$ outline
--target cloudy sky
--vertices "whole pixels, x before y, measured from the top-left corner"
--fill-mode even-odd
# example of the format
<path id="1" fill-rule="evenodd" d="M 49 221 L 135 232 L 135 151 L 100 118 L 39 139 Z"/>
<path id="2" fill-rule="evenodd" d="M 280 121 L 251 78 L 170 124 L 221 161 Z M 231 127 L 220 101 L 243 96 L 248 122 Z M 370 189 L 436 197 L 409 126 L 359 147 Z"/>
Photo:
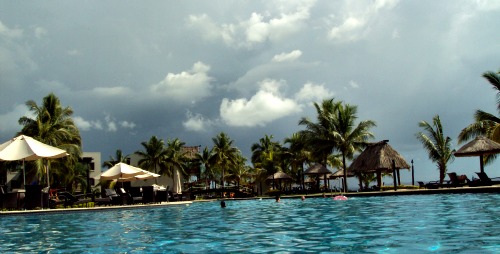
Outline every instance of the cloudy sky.
<path id="1" fill-rule="evenodd" d="M 126 154 L 142 149 L 140 143 L 155 135 L 165 140 L 179 138 L 188 145 L 212 146 L 212 137 L 225 131 L 245 155 L 250 156 L 250 146 L 266 134 L 273 135 L 278 142 L 303 128 L 297 124 L 301 117 L 316 117 L 312 104 L 331 97 L 358 106 L 360 120 L 375 120 L 378 126 L 373 129 L 377 141 L 385 139 L 409 161 L 414 160 L 416 179 L 421 180 L 437 180 L 438 172 L 415 137 L 420 120 L 431 121 L 436 113 L 440 116 L 447 135 L 452 138 L 458 150 L 457 138 L 459 131 L 473 121 L 473 113 L 477 108 L 496 114 L 496 94 L 482 75 L 485 71 L 500 71 L 500 34 L 496 31 L 500 20 L 500 1 L 408 1 L 387 0 L 375 1 L 147 1 L 64 1 L 24 2 L 0 0 L 0 140 L 6 141 L 21 129 L 16 120 L 27 114 L 26 101 L 34 100 L 40 105 L 43 97 L 54 91 L 64 106 L 73 107 L 75 120 L 81 132 L 84 151 L 99 151 L 105 160 L 121 148 Z M 470 179 L 479 166 L 479 158 L 457 158 L 450 166 L 450 171 L 467 174 Z M 500 176 L 500 162 L 485 168 L 493 176 Z M 403 180 L 411 180 L 411 173 L 402 173 Z"/>

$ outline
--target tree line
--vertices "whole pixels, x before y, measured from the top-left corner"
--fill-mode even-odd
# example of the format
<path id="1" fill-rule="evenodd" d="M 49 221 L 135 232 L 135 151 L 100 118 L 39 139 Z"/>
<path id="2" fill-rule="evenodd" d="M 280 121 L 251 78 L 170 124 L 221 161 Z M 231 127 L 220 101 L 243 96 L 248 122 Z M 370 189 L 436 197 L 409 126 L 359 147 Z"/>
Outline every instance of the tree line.
<path id="1" fill-rule="evenodd" d="M 347 163 L 355 158 L 375 137 L 371 130 L 377 123 L 372 120 L 358 120 L 358 110 L 356 105 L 351 105 L 343 101 L 332 98 L 315 103 L 316 119 L 302 118 L 297 123 L 304 128 L 281 141 L 275 141 L 273 135 L 266 135 L 251 145 L 250 164 L 228 135 L 222 132 L 212 138 L 213 143 L 212 147 L 206 147 L 192 158 L 188 156 L 183 148 L 186 144 L 177 138 L 165 141 L 155 136 L 141 143 L 142 149 L 134 152 L 140 156 L 139 167 L 163 175 L 172 177 L 176 169 L 186 177 L 190 168 L 202 168 L 201 179 L 207 184 L 212 183 L 223 185 L 227 183 L 237 185 L 260 181 L 277 172 L 287 173 L 298 183 L 304 187 L 304 174 L 305 166 L 317 163 L 344 170 L 343 186 L 347 191 Z M 71 191 L 79 187 L 86 191 L 86 168 L 81 161 L 81 137 L 79 131 L 72 118 L 73 110 L 69 107 L 64 107 L 56 95 L 51 93 L 42 99 L 42 105 L 37 105 L 32 99 L 25 104 L 33 114 L 33 118 L 24 116 L 19 119 L 19 124 L 23 126 L 18 135 L 22 134 L 30 136 L 44 143 L 66 150 L 70 156 L 56 160 L 49 160 L 51 185 L 64 187 Z M 447 165 L 454 158 L 451 138 L 445 135 L 439 115 L 435 115 L 431 122 L 422 121 L 417 124 L 423 131 L 416 133 L 416 138 L 421 142 L 429 157 L 436 164 L 441 183 L 447 171 Z M 493 114 L 478 110 L 474 113 L 474 122 L 462 130 L 458 137 L 458 144 L 480 135 L 485 136 L 500 143 L 500 118 Z M 39 160 L 27 164 L 27 176 L 42 182 L 46 181 L 44 173 L 44 160 Z M 500 113 L 500 72 L 489 72 L 482 75 L 496 91 L 498 113 Z M 119 162 L 126 162 L 130 155 L 124 155 L 119 148 L 115 157 L 111 156 L 103 165 L 108 168 Z M 358 175 L 366 187 L 375 178 L 374 174 L 366 173 Z M 13 162 L 0 162 L 1 169 L 15 168 L 17 164 Z M 485 156 L 485 163 L 490 163 L 495 159 L 495 155 Z"/>

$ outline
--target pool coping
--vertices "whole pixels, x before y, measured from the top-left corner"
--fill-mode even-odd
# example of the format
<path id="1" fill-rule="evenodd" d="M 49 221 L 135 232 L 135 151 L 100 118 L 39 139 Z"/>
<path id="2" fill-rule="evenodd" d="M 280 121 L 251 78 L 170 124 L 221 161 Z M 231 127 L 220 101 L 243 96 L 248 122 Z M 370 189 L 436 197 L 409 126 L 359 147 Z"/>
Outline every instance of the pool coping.
<path id="1" fill-rule="evenodd" d="M 404 189 L 380 191 L 360 192 L 350 192 L 346 193 L 332 192 L 325 192 L 325 197 L 332 197 L 338 195 L 343 195 L 347 197 L 366 197 L 375 196 L 418 195 L 445 194 L 485 193 L 500 193 L 500 185 L 492 185 L 494 186 L 460 187 L 456 187 L 432 189 Z M 81 212 L 91 212 L 115 210 L 137 209 L 142 208 L 153 208 L 170 206 L 175 205 L 188 205 L 197 202 L 215 202 L 223 199 L 210 199 L 208 200 L 196 200 L 188 201 L 166 202 L 147 204 L 121 205 L 111 206 L 86 207 L 78 208 L 43 209 L 33 210 L 22 210 L 0 211 L 0 217 L 4 216 L 15 215 L 50 214 L 58 213 Z M 312 194 L 284 195 L 280 198 L 299 198 L 304 195 L 307 198 L 319 198 L 323 197 L 323 193 Z M 274 199 L 274 197 L 266 196 L 258 196 L 260 197 L 242 198 L 224 198 L 224 200 L 244 200 L 267 199 Z"/>

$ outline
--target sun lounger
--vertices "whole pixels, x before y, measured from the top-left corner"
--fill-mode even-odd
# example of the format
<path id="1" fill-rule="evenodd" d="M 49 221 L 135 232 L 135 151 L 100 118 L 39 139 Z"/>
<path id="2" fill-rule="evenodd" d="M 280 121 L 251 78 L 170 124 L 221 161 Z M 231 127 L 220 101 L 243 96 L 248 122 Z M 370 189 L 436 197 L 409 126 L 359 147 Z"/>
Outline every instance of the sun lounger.
<path id="1" fill-rule="evenodd" d="M 460 175 L 460 176 L 455 172 L 449 172 L 451 173 L 447 173 L 450 179 L 447 183 L 448 184 L 444 184 L 443 187 L 462 187 L 468 184 L 469 184 L 470 181 L 466 175 Z"/>
<path id="2" fill-rule="evenodd" d="M 88 208 L 89 203 L 92 202 L 92 198 L 87 198 L 87 194 L 78 195 L 74 195 L 68 192 L 64 191 L 56 193 L 58 197 L 63 203 L 64 207 L 71 207 L 79 205 L 83 205 Z"/>
<path id="3" fill-rule="evenodd" d="M 129 193 L 131 197 L 131 199 L 133 204 L 140 203 L 144 203 L 143 198 L 143 192 L 141 188 L 142 187 L 132 187 L 129 189 Z"/>
<path id="4" fill-rule="evenodd" d="M 475 180 L 471 182 L 470 186 L 489 186 L 497 184 L 500 184 L 500 177 L 491 178 L 484 172 L 476 172 L 477 176 L 478 174 L 479 179 Z"/>

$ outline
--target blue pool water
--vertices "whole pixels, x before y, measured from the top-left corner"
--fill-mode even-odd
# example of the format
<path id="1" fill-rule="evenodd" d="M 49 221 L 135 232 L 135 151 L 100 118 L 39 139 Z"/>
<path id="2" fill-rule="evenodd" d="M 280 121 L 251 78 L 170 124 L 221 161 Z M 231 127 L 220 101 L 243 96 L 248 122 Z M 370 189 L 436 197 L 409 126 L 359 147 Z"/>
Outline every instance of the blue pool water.
<path id="1" fill-rule="evenodd" d="M 500 253 L 500 194 L 451 194 L 447 195 L 426 195 L 352 198 L 347 201 L 334 201 L 330 198 L 290 199 L 282 199 L 281 203 L 276 203 L 272 200 L 226 201 L 227 207 L 223 210 L 217 202 L 206 202 L 175 206 L 94 212 L 80 212 L 37 215 L 0 217 L 0 253 L 18 252 L 22 253 L 31 252 L 72 253 L 76 252 L 101 253 L 287 253 L 295 252 L 334 253 Z"/>

